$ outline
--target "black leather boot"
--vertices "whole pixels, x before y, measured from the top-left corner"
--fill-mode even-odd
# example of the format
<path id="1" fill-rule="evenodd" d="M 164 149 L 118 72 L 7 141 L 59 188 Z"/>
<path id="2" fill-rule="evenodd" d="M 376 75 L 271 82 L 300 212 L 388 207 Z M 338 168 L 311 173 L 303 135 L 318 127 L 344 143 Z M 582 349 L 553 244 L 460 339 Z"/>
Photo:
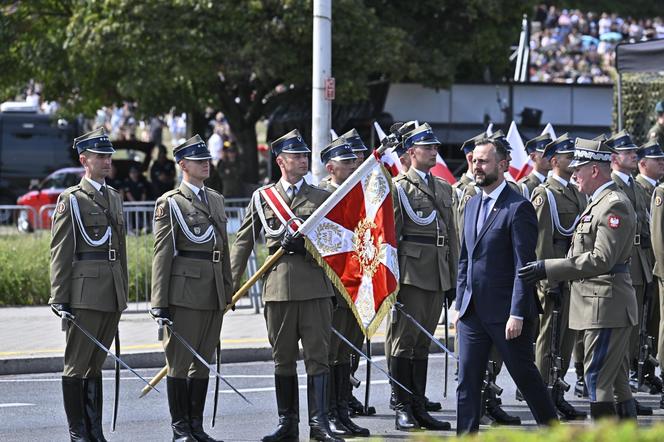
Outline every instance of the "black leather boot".
<path id="1" fill-rule="evenodd" d="M 492 422 L 498 425 L 521 425 L 521 421 L 520 417 L 510 415 L 502 409 L 500 401 L 493 390 L 489 388 L 486 388 L 483 396 L 484 402 L 485 412 Z"/>
<path id="2" fill-rule="evenodd" d="M 171 414 L 171 425 L 173 433 L 173 442 L 196 442 L 196 440 L 191 432 L 191 428 L 189 420 L 189 396 L 187 384 L 187 379 L 170 377 L 167 377 L 167 390 L 170 414 Z"/>
<path id="3" fill-rule="evenodd" d="M 620 420 L 637 420 L 637 410 L 636 403 L 635 399 L 631 399 L 626 401 L 620 402 L 615 404 L 616 413 Z"/>
<path id="4" fill-rule="evenodd" d="M 62 376 L 62 386 L 64 407 L 67 418 L 70 438 L 71 442 L 91 442 L 92 440 L 88 431 L 86 423 L 85 410 L 85 397 L 86 395 L 84 379 L 80 378 L 68 377 Z"/>
<path id="5" fill-rule="evenodd" d="M 275 388 L 279 419 L 278 427 L 273 433 L 262 438 L 262 442 L 278 442 L 282 441 L 289 442 L 298 442 L 299 432 L 299 402 L 298 379 L 296 375 L 275 375 Z"/>
<path id="6" fill-rule="evenodd" d="M 188 378 L 187 380 L 189 395 L 189 420 L 191 429 L 191 433 L 198 442 L 222 442 L 209 436 L 203 429 L 203 417 L 209 379 L 210 378 L 207 377 L 203 378 Z"/>
<path id="7" fill-rule="evenodd" d="M 396 399 L 395 408 L 395 429 L 402 431 L 412 431 L 420 428 L 418 423 L 413 414 L 411 399 L 411 394 L 403 390 L 400 386 L 395 384 L 393 387 Z M 412 371 L 411 360 L 404 358 L 391 356 L 390 359 L 390 372 L 393 378 L 410 390 L 414 391 L 411 383 L 412 375 Z"/>
<path id="8" fill-rule="evenodd" d="M 328 386 L 328 395 L 329 399 L 328 410 L 328 416 L 329 426 L 332 433 L 338 436 L 346 434 L 350 434 L 350 432 L 338 418 L 337 407 L 338 390 L 341 386 L 339 378 L 339 365 L 332 365 L 330 368 L 330 372 Z"/>
<path id="9" fill-rule="evenodd" d="M 577 379 L 574 389 L 574 393 L 576 397 L 588 398 L 588 392 L 587 387 L 585 383 L 584 372 L 584 366 L 582 362 L 575 362 L 574 366 L 576 371 Z"/>
<path id="10" fill-rule="evenodd" d="M 350 415 L 350 411 L 348 405 L 348 386 L 350 383 L 350 372 L 351 368 L 350 364 L 342 364 L 335 366 L 336 370 L 335 380 L 336 386 L 335 390 L 336 398 L 330 400 L 336 404 L 336 414 L 337 422 L 342 424 L 346 430 L 346 434 L 353 436 L 369 437 L 370 433 L 368 429 L 361 427 L 351 420 Z"/>
<path id="11" fill-rule="evenodd" d="M 583 420 L 587 418 L 587 413 L 582 411 L 578 410 L 568 402 L 564 399 L 564 391 L 558 388 L 554 388 L 552 396 L 553 401 L 557 411 L 560 418 L 564 420 Z"/>
<path id="12" fill-rule="evenodd" d="M 425 400 L 425 394 L 427 379 L 427 372 L 428 360 L 416 359 L 412 361 L 412 379 L 411 384 L 413 387 L 413 414 L 420 427 L 430 430 L 447 431 L 451 429 L 451 423 L 439 420 L 432 417 L 426 409 Z"/>
<path id="13" fill-rule="evenodd" d="M 592 420 L 597 420 L 616 416 L 616 410 L 613 402 L 590 402 L 590 412 Z"/>
<path id="14" fill-rule="evenodd" d="M 85 379 L 85 387 L 86 391 L 85 400 L 85 412 L 91 440 L 94 442 L 107 442 L 103 433 L 102 422 L 103 401 L 102 386 L 102 377 L 90 378 Z"/>
<path id="15" fill-rule="evenodd" d="M 330 430 L 328 419 L 328 400 L 327 396 L 328 390 L 328 381 L 329 373 L 324 373 L 307 377 L 308 412 L 309 412 L 310 439 L 323 442 L 343 442 L 343 439 L 333 434 Z"/>

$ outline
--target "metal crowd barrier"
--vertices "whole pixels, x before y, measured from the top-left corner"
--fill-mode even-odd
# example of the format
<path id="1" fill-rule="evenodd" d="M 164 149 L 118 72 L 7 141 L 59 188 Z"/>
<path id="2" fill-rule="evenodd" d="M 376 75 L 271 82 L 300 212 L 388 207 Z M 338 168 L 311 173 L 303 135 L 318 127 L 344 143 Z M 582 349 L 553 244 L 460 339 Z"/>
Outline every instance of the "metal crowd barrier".
<path id="1" fill-rule="evenodd" d="M 39 223 L 37 210 L 31 206 L 17 205 L 0 205 L 0 235 L 7 235 L 16 233 L 17 229 L 23 232 L 32 232 L 34 229 L 35 223 Z"/>
<path id="2" fill-rule="evenodd" d="M 124 220 L 127 233 L 127 256 L 130 272 L 129 276 L 130 286 L 129 299 L 136 311 L 146 311 L 149 305 L 151 285 L 151 269 L 154 244 L 153 231 L 153 217 L 155 201 L 144 201 L 140 202 L 124 202 Z M 237 206 L 225 208 L 228 221 L 227 228 L 229 236 L 237 233 L 245 212 L 245 208 L 249 201 L 238 201 Z M 240 300 L 236 308 L 253 308 L 256 313 L 260 313 L 262 303 L 261 296 L 262 288 L 257 284 L 249 291 L 249 296 Z M 247 267 L 247 277 L 253 275 L 257 269 L 256 255 L 252 252 Z M 245 207 L 239 207 L 241 202 L 245 203 Z"/>
<path id="3" fill-rule="evenodd" d="M 124 202 L 124 221 L 127 233 L 127 257 L 128 261 L 130 290 L 128 297 L 136 311 L 144 312 L 148 310 L 150 297 L 152 256 L 154 246 L 153 229 L 153 217 L 155 201 L 142 201 L 140 202 Z M 14 235 L 18 233 L 41 232 L 48 232 L 55 204 L 43 205 L 38 212 L 34 207 L 19 205 L 0 205 L 0 235 Z M 248 203 L 249 199 L 229 199 L 230 204 L 226 207 L 228 233 L 232 244 L 232 236 L 237 233 L 245 213 L 245 208 Z M 253 308 L 256 313 L 260 313 L 262 305 L 261 293 L 262 289 L 260 282 L 252 288 L 247 296 L 238 302 L 237 308 Z M 247 267 L 247 278 L 254 274 L 258 268 L 256 255 L 252 252 Z"/>

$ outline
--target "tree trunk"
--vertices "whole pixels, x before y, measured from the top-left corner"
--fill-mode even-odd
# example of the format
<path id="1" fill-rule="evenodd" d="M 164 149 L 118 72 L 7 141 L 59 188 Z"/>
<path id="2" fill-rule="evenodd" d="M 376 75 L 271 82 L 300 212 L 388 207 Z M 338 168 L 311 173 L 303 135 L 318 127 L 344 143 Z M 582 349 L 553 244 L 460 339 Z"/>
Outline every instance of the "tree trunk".
<path id="1" fill-rule="evenodd" d="M 244 165 L 244 169 L 245 173 L 244 177 L 244 181 L 251 184 L 256 184 L 258 181 L 258 166 L 257 137 L 255 124 L 243 124 L 235 125 L 233 121 L 229 120 L 230 125 L 237 142 L 238 147 L 241 153 L 240 157 Z"/>

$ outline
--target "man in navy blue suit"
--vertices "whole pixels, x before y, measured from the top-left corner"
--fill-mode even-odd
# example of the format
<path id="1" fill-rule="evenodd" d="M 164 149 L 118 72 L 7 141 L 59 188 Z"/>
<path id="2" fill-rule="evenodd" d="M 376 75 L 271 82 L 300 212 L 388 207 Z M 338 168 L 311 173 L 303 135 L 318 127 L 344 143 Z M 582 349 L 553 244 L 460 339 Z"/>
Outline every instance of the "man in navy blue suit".
<path id="1" fill-rule="evenodd" d="M 533 344 L 533 321 L 542 310 L 532 284 L 526 284 L 516 276 L 516 270 L 535 259 L 535 250 L 538 232 L 536 215 L 532 204 L 508 186 L 504 178 L 508 165 L 505 147 L 486 139 L 477 141 L 473 156 L 475 180 L 482 192 L 469 200 L 466 207 L 458 274 L 456 308 L 459 313 L 457 321 L 457 337 L 459 341 L 459 382 L 457 390 L 457 434 L 478 432 L 481 407 L 481 389 L 490 348 L 493 343 L 502 356 L 509 372 L 525 399 L 538 424 L 545 425 L 558 418 L 545 385 L 534 363 Z"/>

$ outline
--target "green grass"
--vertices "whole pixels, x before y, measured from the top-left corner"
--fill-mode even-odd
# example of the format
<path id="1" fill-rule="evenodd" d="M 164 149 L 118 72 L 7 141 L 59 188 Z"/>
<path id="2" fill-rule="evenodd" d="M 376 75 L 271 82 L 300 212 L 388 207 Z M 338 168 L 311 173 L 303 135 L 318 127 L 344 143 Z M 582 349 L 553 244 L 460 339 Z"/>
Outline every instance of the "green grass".
<path id="1" fill-rule="evenodd" d="M 46 304 L 50 295 L 49 264 L 49 248 L 50 236 L 48 232 L 41 232 L 33 234 L 18 234 L 0 235 L 0 306 L 19 305 L 35 305 Z M 153 248 L 153 236 L 151 235 L 127 236 L 129 283 L 129 302 L 149 301 L 151 268 Z M 258 245 L 258 266 L 264 262 L 267 254 L 265 247 Z M 228 238 L 233 243 L 234 237 Z"/>

